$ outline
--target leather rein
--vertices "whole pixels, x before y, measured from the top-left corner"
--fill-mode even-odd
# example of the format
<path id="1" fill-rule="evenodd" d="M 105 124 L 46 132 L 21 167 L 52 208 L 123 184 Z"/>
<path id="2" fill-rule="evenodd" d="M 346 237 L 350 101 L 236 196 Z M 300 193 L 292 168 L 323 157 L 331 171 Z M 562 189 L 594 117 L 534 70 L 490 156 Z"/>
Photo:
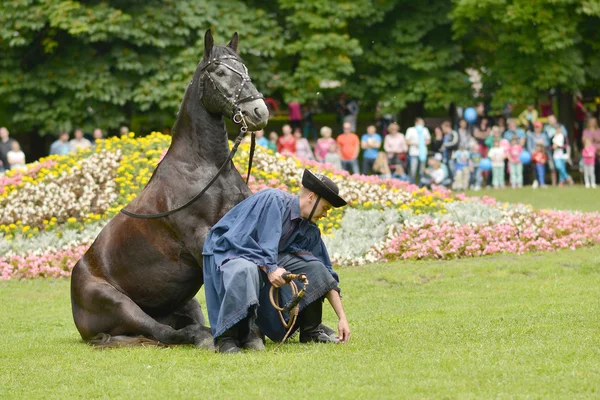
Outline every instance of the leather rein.
<path id="1" fill-rule="evenodd" d="M 119 211 L 130 217 L 142 219 L 155 219 L 168 216 L 188 207 L 202 197 L 218 178 L 226 167 L 232 160 L 248 129 L 248 127 L 241 109 L 239 105 L 243 103 L 257 99 L 264 99 L 263 95 L 259 93 L 239 99 L 245 83 L 251 81 L 244 64 L 244 71 L 241 72 L 229 65 L 222 62 L 221 60 L 228 59 L 239 61 L 235 56 L 223 56 L 218 58 L 209 59 L 208 63 L 200 69 L 204 72 L 200 78 L 201 81 L 206 74 L 215 88 L 233 109 L 233 122 L 240 125 L 240 131 L 228 156 L 215 175 L 210 181 L 199 193 L 186 203 L 171 210 L 165 212 L 153 214 L 139 214 L 128 211 L 124 208 Z M 242 77 L 242 82 L 233 99 L 229 98 L 216 83 L 206 68 L 213 64 L 218 64 L 222 65 L 236 73 Z M 252 167 L 252 163 L 255 149 L 255 132 L 251 132 L 251 143 L 248 168 L 246 180 L 246 185 L 248 183 Z"/>

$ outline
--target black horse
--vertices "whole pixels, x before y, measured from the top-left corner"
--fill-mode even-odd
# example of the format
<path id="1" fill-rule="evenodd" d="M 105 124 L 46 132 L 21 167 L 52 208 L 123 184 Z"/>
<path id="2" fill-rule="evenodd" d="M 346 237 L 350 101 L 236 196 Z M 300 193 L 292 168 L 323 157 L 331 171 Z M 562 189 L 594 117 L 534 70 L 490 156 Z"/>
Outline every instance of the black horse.
<path id="1" fill-rule="evenodd" d="M 212 347 L 212 338 L 199 304 L 194 297 L 203 284 L 202 249 L 208 231 L 225 213 L 252 193 L 230 161 L 214 183 L 202 197 L 187 208 L 163 218 L 140 219 L 121 214 L 117 215 L 106 225 L 90 248 L 74 267 L 71 279 L 71 300 L 75 325 L 85 341 L 99 346 L 132 345 L 148 343 L 183 344 Z M 204 55 L 185 93 L 173 130 L 172 144 L 143 191 L 126 207 L 128 211 L 141 214 L 159 213 L 176 208 L 192 198 L 203 189 L 227 160 L 230 151 L 223 116 L 231 118 L 240 110 L 250 130 L 254 131 L 264 127 L 268 119 L 268 110 L 260 94 L 251 82 L 245 66 L 237 54 L 238 38 L 237 32 L 226 47 L 214 46 L 210 30 L 205 33 Z"/>

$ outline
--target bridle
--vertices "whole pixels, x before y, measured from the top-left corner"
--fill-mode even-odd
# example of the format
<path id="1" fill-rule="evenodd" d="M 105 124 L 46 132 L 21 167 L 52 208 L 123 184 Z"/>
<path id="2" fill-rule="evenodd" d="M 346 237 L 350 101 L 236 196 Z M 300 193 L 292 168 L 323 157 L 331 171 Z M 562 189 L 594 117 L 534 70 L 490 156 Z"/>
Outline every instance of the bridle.
<path id="1" fill-rule="evenodd" d="M 233 119 L 235 123 L 240 124 L 240 120 L 236 121 L 235 117 L 239 109 L 240 104 L 258 99 L 264 99 L 263 95 L 259 92 L 255 94 L 239 99 L 246 84 L 247 83 L 252 81 L 248 73 L 246 66 L 242 64 L 244 70 L 240 71 L 232 66 L 225 63 L 223 60 L 230 60 L 241 61 L 236 56 L 230 55 L 226 55 L 216 58 L 210 59 L 205 65 L 200 68 L 202 74 L 199 78 L 201 82 L 206 75 L 217 91 L 232 108 Z M 221 65 L 239 75 L 242 79 L 241 85 L 236 91 L 233 99 L 230 99 L 217 84 L 207 69 L 210 65 Z"/>
<path id="2" fill-rule="evenodd" d="M 162 213 L 150 214 L 139 214 L 128 211 L 123 208 L 120 212 L 131 217 L 143 219 L 155 219 L 164 217 L 177 212 L 191 205 L 206 193 L 206 192 L 218 178 L 225 168 L 232 160 L 242 140 L 248 129 L 247 124 L 239 104 L 258 99 L 265 99 L 260 92 L 240 99 L 241 94 L 246 83 L 251 81 L 246 68 L 243 63 L 244 71 L 240 72 L 235 68 L 221 61 L 231 59 L 239 61 L 237 57 L 231 55 L 227 55 L 216 58 L 209 59 L 206 65 L 201 67 L 202 74 L 199 79 L 201 83 L 206 75 L 215 88 L 226 102 L 226 103 L 232 107 L 233 122 L 240 125 L 240 131 L 228 156 L 215 175 L 205 187 L 195 196 L 183 205 Z M 242 80 L 240 87 L 236 91 L 233 99 L 230 99 L 216 83 L 207 69 L 207 67 L 216 64 L 222 65 L 241 76 Z M 249 162 L 246 180 L 246 185 L 248 183 L 252 166 L 252 162 L 255 148 L 255 132 L 251 133 L 251 145 L 249 157 Z"/>

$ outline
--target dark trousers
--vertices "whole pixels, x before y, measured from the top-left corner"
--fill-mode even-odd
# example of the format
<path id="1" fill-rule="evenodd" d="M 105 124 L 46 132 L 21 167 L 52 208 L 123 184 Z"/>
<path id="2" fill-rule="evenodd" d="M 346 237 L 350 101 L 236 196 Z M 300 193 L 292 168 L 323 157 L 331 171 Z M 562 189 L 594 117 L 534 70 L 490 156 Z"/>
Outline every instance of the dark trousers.
<path id="1" fill-rule="evenodd" d="M 368 175 L 372 175 L 373 173 L 372 169 L 375 162 L 375 159 L 363 158 L 363 165 L 362 170 L 363 174 Z"/>

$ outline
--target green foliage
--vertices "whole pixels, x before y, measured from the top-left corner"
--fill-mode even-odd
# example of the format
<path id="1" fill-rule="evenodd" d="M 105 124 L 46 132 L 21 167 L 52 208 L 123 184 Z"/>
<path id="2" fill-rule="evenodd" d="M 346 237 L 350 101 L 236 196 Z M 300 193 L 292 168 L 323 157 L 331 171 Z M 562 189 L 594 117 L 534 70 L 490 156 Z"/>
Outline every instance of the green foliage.
<path id="1" fill-rule="evenodd" d="M 600 85 L 600 43 L 597 32 L 600 21 L 600 0 L 421 0 L 280 0 L 269 2 L 257 0 L 148 0 L 99 0 L 87 2 L 71 0 L 16 0 L 0 2 L 0 113 L 14 131 L 38 131 L 45 134 L 79 125 L 90 131 L 93 127 L 115 128 L 134 119 L 161 126 L 173 119 L 187 84 L 203 53 L 203 33 L 211 27 L 217 43 L 225 44 L 236 30 L 240 35 L 240 51 L 257 86 L 264 94 L 307 103 L 343 90 L 371 105 L 383 99 L 384 111 L 397 112 L 410 103 L 423 103 L 429 109 L 438 109 L 452 103 L 471 103 L 472 94 L 465 70 L 470 67 L 482 72 L 485 96 L 493 96 L 496 108 L 508 100 L 519 102 L 530 101 L 549 88 L 559 87 L 566 92 Z M 333 91 L 325 87 L 337 84 L 342 87 Z"/>
<path id="2" fill-rule="evenodd" d="M 597 78 L 597 70 L 592 67 L 599 62 L 597 50 L 594 56 L 584 51 L 584 43 L 596 50 L 597 32 L 592 32 L 594 24 L 597 30 L 600 1 L 592 0 L 583 2 L 572 0 L 543 0 L 539 1 L 521 0 L 498 1 L 492 0 L 455 0 L 451 16 L 456 39 L 461 41 L 465 48 L 465 57 L 472 61 L 472 66 L 484 71 L 484 84 L 493 91 L 494 106 L 499 109 L 506 101 L 531 102 L 542 92 L 558 86 L 571 93 L 585 86 L 588 78 Z"/>

